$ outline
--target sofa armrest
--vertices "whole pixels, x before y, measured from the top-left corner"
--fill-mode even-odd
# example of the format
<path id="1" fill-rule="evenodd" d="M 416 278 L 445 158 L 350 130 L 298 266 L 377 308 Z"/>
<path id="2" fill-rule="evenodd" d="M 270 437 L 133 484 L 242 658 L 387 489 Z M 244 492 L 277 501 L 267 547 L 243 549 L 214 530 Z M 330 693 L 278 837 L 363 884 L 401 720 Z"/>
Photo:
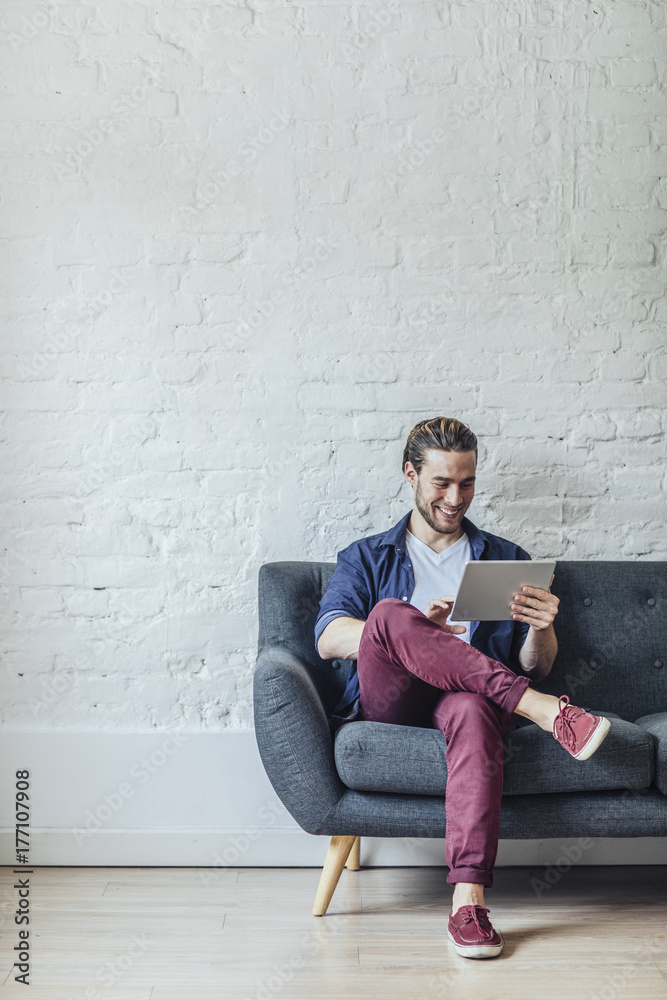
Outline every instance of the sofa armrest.
<path id="1" fill-rule="evenodd" d="M 296 821 L 307 832 L 317 834 L 325 823 L 328 815 L 346 790 L 336 771 L 332 737 L 323 704 L 303 660 L 286 648 L 273 646 L 263 649 L 258 658 L 253 679 L 253 692 L 255 731 L 259 752 L 268 777 L 279 798 Z"/>
<path id="2" fill-rule="evenodd" d="M 641 717 L 633 723 L 640 728 L 648 732 L 653 736 L 656 753 L 656 765 L 655 784 L 663 794 L 667 795 L 667 712 L 661 712 Z"/>

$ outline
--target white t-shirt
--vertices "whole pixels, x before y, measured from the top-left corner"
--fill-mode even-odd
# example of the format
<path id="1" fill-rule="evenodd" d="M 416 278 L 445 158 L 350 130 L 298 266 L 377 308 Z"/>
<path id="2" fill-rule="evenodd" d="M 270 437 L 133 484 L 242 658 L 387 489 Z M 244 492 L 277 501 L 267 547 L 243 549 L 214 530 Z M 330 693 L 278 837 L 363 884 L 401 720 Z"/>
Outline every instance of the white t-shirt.
<path id="1" fill-rule="evenodd" d="M 418 538 L 408 529 L 406 533 L 406 545 L 413 566 L 415 577 L 415 587 L 409 602 L 423 612 L 431 600 L 447 595 L 455 595 L 458 591 L 466 561 L 471 559 L 470 543 L 466 532 L 454 543 L 439 553 Z M 466 626 L 466 633 L 454 634 L 458 638 L 470 644 L 470 622 L 456 622 Z"/>

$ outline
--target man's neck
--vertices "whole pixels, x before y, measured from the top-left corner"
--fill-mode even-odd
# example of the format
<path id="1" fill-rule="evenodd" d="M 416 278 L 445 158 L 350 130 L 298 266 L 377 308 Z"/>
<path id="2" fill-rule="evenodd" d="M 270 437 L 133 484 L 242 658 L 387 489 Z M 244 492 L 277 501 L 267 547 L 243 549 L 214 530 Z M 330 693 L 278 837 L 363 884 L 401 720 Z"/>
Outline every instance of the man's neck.
<path id="1" fill-rule="evenodd" d="M 465 531 L 462 523 L 455 533 L 445 534 L 435 531 L 424 519 L 416 508 L 414 507 L 406 528 L 416 537 L 438 553 L 442 552 L 461 538 Z"/>

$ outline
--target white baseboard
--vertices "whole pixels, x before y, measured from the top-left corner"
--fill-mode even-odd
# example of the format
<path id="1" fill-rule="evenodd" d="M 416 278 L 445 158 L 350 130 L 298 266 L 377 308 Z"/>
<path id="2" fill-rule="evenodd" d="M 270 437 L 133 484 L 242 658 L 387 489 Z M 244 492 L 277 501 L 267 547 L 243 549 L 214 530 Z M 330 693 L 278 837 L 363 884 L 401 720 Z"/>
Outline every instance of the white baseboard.
<path id="1" fill-rule="evenodd" d="M 262 767 L 253 730 L 193 734 L 0 732 L 0 865 L 15 865 L 14 795 L 16 770 L 30 770 L 30 862 L 34 865 L 74 866 L 321 867 L 326 853 L 327 839 L 303 832 L 278 800 Z M 606 838 L 586 842 L 583 852 L 575 839 L 500 841 L 497 866 L 569 864 L 568 860 L 586 864 L 667 864 L 667 838 Z M 435 839 L 362 838 L 362 864 L 369 866 L 445 865 L 444 841 Z"/>
<path id="2" fill-rule="evenodd" d="M 228 867 L 322 867 L 326 854 L 329 839 L 275 826 L 264 829 L 256 840 L 248 836 L 248 828 L 158 828 L 101 830 L 81 843 L 75 843 L 70 830 L 44 828 L 32 831 L 31 864 L 37 866 L 195 867 L 209 869 Z M 578 839 L 500 840 L 496 867 L 530 866 L 616 865 L 667 864 L 667 838 L 586 839 L 583 851 Z M 364 867 L 445 865 L 444 841 L 436 839 L 362 838 L 361 862 Z M 3 828 L 0 832 L 0 864 L 14 864 L 14 832 Z"/>

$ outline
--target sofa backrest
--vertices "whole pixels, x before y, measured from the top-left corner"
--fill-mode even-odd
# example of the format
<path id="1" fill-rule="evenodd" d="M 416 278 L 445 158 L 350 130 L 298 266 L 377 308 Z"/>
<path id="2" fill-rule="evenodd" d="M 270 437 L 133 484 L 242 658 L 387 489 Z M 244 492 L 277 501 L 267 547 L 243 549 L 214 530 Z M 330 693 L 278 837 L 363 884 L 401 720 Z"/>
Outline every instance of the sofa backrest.
<path id="1" fill-rule="evenodd" d="M 551 673 L 537 688 L 557 695 L 568 694 L 573 704 L 614 712 L 629 722 L 652 712 L 667 711 L 667 562 L 591 561 L 558 561 L 552 591 L 561 599 L 555 628 L 560 648 Z M 298 654 L 309 666 L 312 677 L 329 712 L 342 695 L 351 666 L 351 661 L 325 661 L 316 652 L 313 630 L 320 602 L 335 567 L 333 563 L 297 561 L 265 563 L 259 571 L 259 629 L 258 652 L 270 645 L 283 646 Z"/>
<path id="2" fill-rule="evenodd" d="M 552 591 L 560 598 L 559 611 L 554 626 L 560 646 L 551 674 L 539 685 L 539 689 L 557 695 L 568 694 L 572 702 L 583 707 L 612 711 L 631 722 L 644 715 L 667 710 L 667 561 L 563 561 L 557 563 Z"/>

